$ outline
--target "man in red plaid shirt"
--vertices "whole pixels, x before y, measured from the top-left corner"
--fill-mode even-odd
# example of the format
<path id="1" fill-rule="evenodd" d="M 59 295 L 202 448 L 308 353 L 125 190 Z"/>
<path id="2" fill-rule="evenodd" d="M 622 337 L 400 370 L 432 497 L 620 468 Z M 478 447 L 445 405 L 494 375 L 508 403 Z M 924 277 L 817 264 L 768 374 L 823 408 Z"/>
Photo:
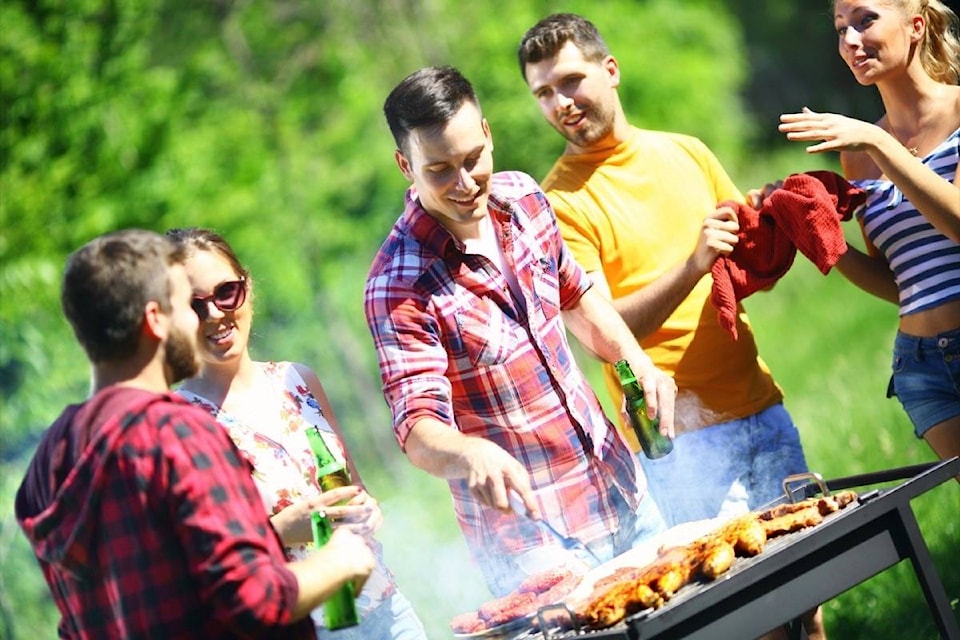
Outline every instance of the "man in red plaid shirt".
<path id="1" fill-rule="evenodd" d="M 197 316 L 191 307 L 192 295 L 180 254 L 166 238 L 148 231 L 127 230 L 97 238 L 70 256 L 63 281 L 62 306 L 93 367 L 93 396 L 84 403 L 70 406 L 44 435 L 16 497 L 16 516 L 35 552 L 62 616 L 58 630 L 61 638 L 118 639 L 315 638 L 309 613 L 343 583 L 351 581 L 359 588 L 374 565 L 363 539 L 340 527 L 326 546 L 304 561 L 287 564 L 278 538 L 268 521 L 250 471 L 221 426 L 205 413 L 169 392 L 169 385 L 197 372 Z"/>
<path id="2" fill-rule="evenodd" d="M 573 357 L 565 334 L 567 328 L 589 349 L 607 362 L 627 358 L 644 386 L 651 412 L 660 409 L 663 429 L 672 434 L 674 383 L 654 366 L 609 302 L 596 292 L 563 243 L 550 205 L 532 177 L 516 172 L 492 173 L 492 138 L 470 83 L 454 68 L 423 68 L 400 83 L 386 100 L 384 111 L 397 144 L 396 163 L 413 186 L 407 193 L 405 208 L 372 264 L 365 291 L 365 315 L 377 349 L 385 397 L 392 411 L 396 436 L 413 464 L 448 481 L 460 526 L 493 594 L 507 593 L 542 562 L 546 568 L 564 556 L 541 552 L 555 542 L 509 509 L 509 494 L 514 491 L 529 515 L 585 542 L 599 559 L 607 561 L 665 527 L 656 505 L 646 494 L 644 477 L 632 452 L 606 417 Z"/>

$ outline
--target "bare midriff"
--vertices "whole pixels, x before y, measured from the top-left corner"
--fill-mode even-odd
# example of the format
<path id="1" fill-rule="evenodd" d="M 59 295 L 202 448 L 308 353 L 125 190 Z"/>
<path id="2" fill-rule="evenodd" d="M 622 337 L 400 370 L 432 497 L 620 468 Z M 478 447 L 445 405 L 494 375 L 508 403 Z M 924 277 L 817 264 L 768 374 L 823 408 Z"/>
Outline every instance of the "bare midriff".
<path id="1" fill-rule="evenodd" d="M 914 336 L 923 337 L 931 337 L 954 330 L 960 329 L 960 300 L 954 300 L 943 305 L 914 314 L 907 315 L 900 318 L 899 328 L 901 332 Z"/>

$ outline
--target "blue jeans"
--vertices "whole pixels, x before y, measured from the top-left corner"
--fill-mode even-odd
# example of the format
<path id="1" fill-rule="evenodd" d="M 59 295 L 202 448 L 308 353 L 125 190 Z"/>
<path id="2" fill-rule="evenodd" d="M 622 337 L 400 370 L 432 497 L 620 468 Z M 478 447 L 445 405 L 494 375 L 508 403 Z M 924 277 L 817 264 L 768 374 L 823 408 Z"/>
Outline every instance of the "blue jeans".
<path id="1" fill-rule="evenodd" d="M 784 493 L 782 481 L 786 476 L 807 471 L 798 431 L 786 409 L 779 403 L 754 415 L 682 434 L 675 439 L 673 452 L 663 458 L 652 460 L 639 453 L 639 458 L 646 474 L 652 494 L 669 526 L 691 521 L 730 516 L 754 509 L 779 497 Z"/>
<path id="2" fill-rule="evenodd" d="M 334 631 L 321 627 L 317 627 L 317 640 L 428 640 L 423 626 L 408 599 L 398 591 L 394 595 L 363 616 L 359 625 Z"/>
<path id="3" fill-rule="evenodd" d="M 589 567 L 597 564 L 597 560 L 582 551 L 567 551 L 558 544 L 548 545 L 514 556 L 488 556 L 479 564 L 491 594 L 499 597 L 511 592 L 527 577 L 568 562 L 581 563 Z M 606 562 L 643 542 L 666 529 L 666 525 L 655 503 L 647 492 L 635 511 L 630 508 L 617 489 L 611 488 L 611 499 L 617 509 L 619 526 L 617 531 L 586 544 L 601 562 Z"/>
<path id="4" fill-rule="evenodd" d="M 915 433 L 920 438 L 931 427 L 960 414 L 960 328 L 934 337 L 922 338 L 898 332 L 895 339 L 892 366 L 893 374 L 891 395 L 896 395 L 914 425 Z"/>

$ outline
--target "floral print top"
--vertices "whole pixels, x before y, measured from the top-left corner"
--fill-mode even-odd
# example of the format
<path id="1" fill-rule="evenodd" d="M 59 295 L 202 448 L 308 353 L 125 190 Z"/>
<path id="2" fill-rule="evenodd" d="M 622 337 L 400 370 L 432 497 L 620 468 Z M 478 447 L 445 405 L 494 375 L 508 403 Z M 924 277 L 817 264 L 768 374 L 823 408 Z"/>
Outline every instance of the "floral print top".
<path id="1" fill-rule="evenodd" d="M 245 408 L 242 416 L 228 413 L 206 398 L 183 389 L 177 392 L 195 405 L 207 411 L 225 427 L 237 447 L 253 466 L 253 476 L 268 513 L 275 514 L 304 497 L 316 496 L 321 493 L 315 478 L 316 464 L 306 436 L 306 429 L 318 427 L 327 446 L 338 460 L 345 461 L 345 448 L 324 416 L 321 408 L 294 365 L 288 362 L 255 362 L 261 375 L 256 399 Z M 356 601 L 361 616 L 374 609 L 396 591 L 395 578 L 385 565 L 380 543 L 371 537 L 367 541 L 377 560 L 376 566 Z M 311 551 L 314 544 L 306 543 L 284 548 L 288 560 L 304 559 Z M 322 606 L 311 615 L 318 627 L 323 625 Z"/>

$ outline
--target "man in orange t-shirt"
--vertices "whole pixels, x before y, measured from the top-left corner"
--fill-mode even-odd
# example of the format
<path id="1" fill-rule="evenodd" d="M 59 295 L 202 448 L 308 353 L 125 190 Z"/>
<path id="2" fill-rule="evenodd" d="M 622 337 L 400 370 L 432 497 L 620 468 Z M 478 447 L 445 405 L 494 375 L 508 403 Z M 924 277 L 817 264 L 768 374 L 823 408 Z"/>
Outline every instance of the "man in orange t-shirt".
<path id="1" fill-rule="evenodd" d="M 744 199 L 715 157 L 699 139 L 679 134 L 642 130 L 628 124 L 616 90 L 620 81 L 619 66 L 593 25 L 579 16 L 560 14 L 543 19 L 526 33 L 519 48 L 520 68 L 547 121 L 568 140 L 566 148 L 542 184 L 560 222 L 565 242 L 599 289 L 607 294 L 657 366 L 673 374 L 679 389 L 675 414 L 676 441 L 673 453 L 656 461 L 640 456 L 654 496 L 669 524 L 716 517 L 758 507 L 782 494 L 782 478 L 807 469 L 797 429 L 782 404 L 782 393 L 758 353 L 746 313 L 738 307 L 738 341 L 720 326 L 710 299 L 712 265 L 718 256 L 729 254 L 737 241 L 738 222 L 734 211 L 719 202 Z M 614 369 L 605 365 L 606 383 L 615 401 L 621 401 L 620 386 Z M 621 426 L 628 440 L 638 449 L 632 429 Z"/>

